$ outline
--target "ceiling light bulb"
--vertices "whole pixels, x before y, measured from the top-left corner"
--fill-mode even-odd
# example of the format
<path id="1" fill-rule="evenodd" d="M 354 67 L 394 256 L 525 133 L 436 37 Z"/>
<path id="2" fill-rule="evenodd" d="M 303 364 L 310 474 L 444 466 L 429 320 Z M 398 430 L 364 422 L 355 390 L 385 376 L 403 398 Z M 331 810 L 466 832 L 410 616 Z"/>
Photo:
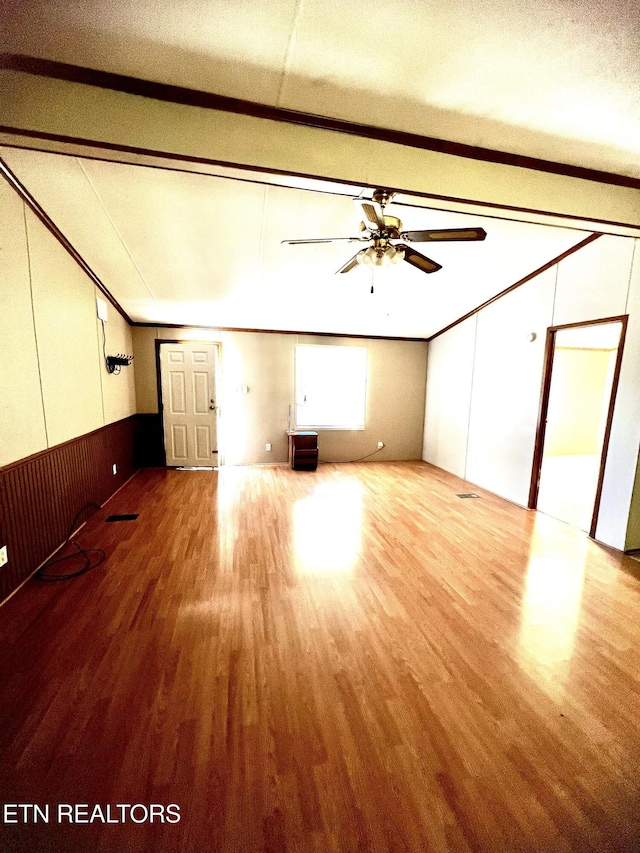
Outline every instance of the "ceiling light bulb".
<path id="1" fill-rule="evenodd" d="M 381 267 L 385 265 L 388 261 L 387 257 L 386 257 L 384 252 L 376 253 L 373 259 L 374 266 Z"/>
<path id="2" fill-rule="evenodd" d="M 394 254 L 391 259 L 391 263 L 396 264 L 404 259 L 405 253 L 403 249 L 394 248 Z"/>

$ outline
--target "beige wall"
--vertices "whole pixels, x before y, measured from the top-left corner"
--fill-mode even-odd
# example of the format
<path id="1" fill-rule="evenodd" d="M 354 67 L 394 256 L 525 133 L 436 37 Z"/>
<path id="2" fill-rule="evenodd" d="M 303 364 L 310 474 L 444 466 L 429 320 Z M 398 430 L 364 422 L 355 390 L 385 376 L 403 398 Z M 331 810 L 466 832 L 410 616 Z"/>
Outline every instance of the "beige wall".
<path id="1" fill-rule="evenodd" d="M 633 492 L 626 535 L 625 550 L 636 550 L 640 549 L 640 456 L 639 456 L 637 465 Z"/>
<path id="2" fill-rule="evenodd" d="M 540 398 L 546 331 L 547 327 L 594 320 L 628 314 L 629 318 L 605 470 L 596 539 L 619 549 L 636 547 L 638 523 L 631 529 L 632 496 L 640 441 L 640 248 L 631 238 L 603 236 L 478 313 L 475 317 L 430 342 L 424 460 L 451 471 L 455 460 L 455 473 L 518 504 L 527 505 Z M 448 421 L 454 396 L 460 393 L 465 404 L 456 404 L 456 429 Z"/>
<path id="3" fill-rule="evenodd" d="M 346 461 L 364 456 L 376 450 L 378 441 L 385 441 L 385 448 L 374 456 L 375 460 L 419 459 L 421 454 L 426 373 L 427 343 L 319 337 L 247 332 L 209 332 L 202 330 L 140 328 L 133 329 L 138 412 L 158 412 L 155 339 L 194 339 L 219 341 L 221 345 L 221 386 L 219 400 L 221 407 L 221 444 L 224 462 L 232 465 L 286 462 L 289 406 L 293 409 L 294 387 L 294 355 L 296 343 L 306 343 L 366 346 L 368 351 L 368 381 L 366 427 L 363 431 L 321 431 L 319 437 L 320 457 L 328 461 Z M 266 451 L 265 443 L 272 443 L 272 451 Z M 242 393 L 242 386 L 248 386 L 248 393 Z"/>
<path id="4" fill-rule="evenodd" d="M 96 319 L 96 287 L 5 181 L 0 181 L 0 314 L 2 321 L 3 357 L 0 361 L 0 465 L 6 465 L 135 413 L 133 368 L 126 369 L 118 376 L 108 375 L 102 356 L 101 330 Z M 109 347 L 114 346 L 116 352 L 130 352 L 132 348 L 130 329 L 117 312 L 110 307 L 107 337 Z"/>

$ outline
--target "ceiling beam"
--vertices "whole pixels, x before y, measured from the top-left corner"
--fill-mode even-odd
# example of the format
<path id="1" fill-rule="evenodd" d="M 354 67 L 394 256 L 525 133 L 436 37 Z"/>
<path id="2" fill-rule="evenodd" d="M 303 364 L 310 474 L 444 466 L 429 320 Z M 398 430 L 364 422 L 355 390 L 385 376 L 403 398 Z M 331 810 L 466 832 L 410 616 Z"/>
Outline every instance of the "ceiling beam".
<path id="1" fill-rule="evenodd" d="M 628 177 L 409 134 L 276 108 L 189 89 L 42 60 L 5 54 L 0 60 L 0 113 L 3 117 L 0 133 L 39 139 L 46 151 L 46 142 L 102 147 L 104 151 L 126 151 L 193 162 L 215 163 L 368 186 L 381 186 L 419 196 L 454 199 L 516 210 L 520 209 L 640 230 L 640 180 Z"/>
<path id="2" fill-rule="evenodd" d="M 634 177 L 477 146 L 401 131 L 338 119 L 264 104 L 170 84 L 161 83 L 66 63 L 18 54 L 0 53 L 0 68 L 26 72 L 31 75 L 67 81 L 172 103 L 219 111 L 347 134 L 365 139 L 376 140 L 475 160 L 512 166 L 606 184 L 640 189 L 640 179 Z"/>

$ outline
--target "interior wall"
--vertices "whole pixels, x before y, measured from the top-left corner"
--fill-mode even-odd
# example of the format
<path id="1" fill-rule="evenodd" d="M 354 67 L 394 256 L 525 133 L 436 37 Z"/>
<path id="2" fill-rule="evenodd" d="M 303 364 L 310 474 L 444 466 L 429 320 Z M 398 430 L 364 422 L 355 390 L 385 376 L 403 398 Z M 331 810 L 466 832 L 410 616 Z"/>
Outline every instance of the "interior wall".
<path id="1" fill-rule="evenodd" d="M 477 315 L 478 329 L 473 371 L 465 478 L 522 505 L 527 503 L 534 446 L 539 398 L 539 386 L 545 347 L 545 319 L 551 310 L 554 290 L 554 272 L 552 268 L 489 306 Z"/>
<path id="2" fill-rule="evenodd" d="M 640 455 L 637 466 L 630 511 L 625 544 L 625 550 L 640 550 Z"/>
<path id="3" fill-rule="evenodd" d="M 136 413 L 135 374 L 135 362 L 128 367 L 122 367 L 119 374 L 109 374 L 103 361 L 103 350 L 109 355 L 133 355 L 132 329 L 115 308 L 107 304 L 108 319 L 104 326 L 96 317 L 93 322 L 97 325 L 97 333 L 100 351 L 100 374 L 102 395 L 103 417 L 105 425 L 128 417 Z"/>
<path id="4" fill-rule="evenodd" d="M 293 420 L 295 344 L 299 343 L 366 346 L 368 351 L 368 376 L 366 425 L 363 431 L 319 430 L 319 455 L 325 461 L 347 461 L 365 456 L 376 450 L 378 441 L 384 441 L 386 447 L 373 457 L 376 461 L 420 458 L 423 434 L 427 344 L 422 342 L 306 336 L 252 332 L 215 332 L 204 330 L 135 327 L 133 333 L 138 413 L 158 413 L 157 372 L 155 352 L 156 340 L 190 339 L 219 341 L 221 345 L 221 368 L 219 404 L 221 408 L 220 436 L 224 464 L 237 465 L 288 462 L 287 428 Z M 272 451 L 265 450 L 266 443 L 271 443 Z"/>
<path id="5" fill-rule="evenodd" d="M 0 312 L 4 357 L 0 361 L 0 466 L 29 455 L 47 446 L 42 395 L 39 381 L 38 362 L 30 286 L 30 276 L 26 236 L 24 204 L 4 182 L 0 181 Z"/>
<path id="6" fill-rule="evenodd" d="M 478 315 L 476 314 L 453 328 L 429 344 L 428 353 L 428 377 L 426 393 L 425 426 L 423 445 L 423 459 L 460 477 L 465 478 L 471 393 Z"/>
<path id="7" fill-rule="evenodd" d="M 596 539 L 619 549 L 629 548 L 627 532 L 640 438 L 640 255 L 631 238 L 603 236 L 477 314 L 477 339 L 472 350 L 467 341 L 460 350 L 455 344 L 455 337 L 462 334 L 457 326 L 430 343 L 424 450 L 423 458 L 523 506 L 527 504 L 541 391 L 545 339 L 547 327 L 630 314 L 611 432 Z M 455 425 L 444 429 L 442 412 L 447 395 L 455 401 Z M 469 396 L 461 376 L 471 377 L 471 392 Z M 474 318 L 461 325 L 469 327 Z"/>
<path id="8" fill-rule="evenodd" d="M 117 376 L 108 374 L 102 356 L 102 342 L 96 316 L 96 287 L 7 183 L 0 181 L 0 312 L 6 356 L 0 364 L 0 467 L 20 460 L 135 413 L 133 366 Z M 116 352 L 131 351 L 131 330 L 116 310 L 110 308 L 107 335 L 108 346 L 117 347 Z"/>

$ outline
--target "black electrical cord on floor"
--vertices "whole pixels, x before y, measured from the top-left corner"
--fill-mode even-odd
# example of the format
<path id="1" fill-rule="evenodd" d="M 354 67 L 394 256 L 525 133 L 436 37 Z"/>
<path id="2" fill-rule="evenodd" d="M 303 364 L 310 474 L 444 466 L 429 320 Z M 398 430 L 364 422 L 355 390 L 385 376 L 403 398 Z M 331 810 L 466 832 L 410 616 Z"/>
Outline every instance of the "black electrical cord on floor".
<path id="1" fill-rule="evenodd" d="M 54 559 L 50 559 L 37 570 L 35 577 L 43 581 L 63 581 L 77 577 L 102 564 L 106 558 L 105 552 L 100 549 L 84 549 L 72 538 L 82 514 L 89 508 L 101 509 L 99 505 L 94 503 L 88 503 L 77 513 L 71 525 L 69 533 L 65 541 L 58 551 L 64 549 L 69 543 L 75 547 L 76 552 Z M 85 563 L 84 567 L 76 571 L 65 574 L 53 574 L 46 571 L 50 567 L 76 557 L 80 555 L 84 557 Z M 89 554 L 96 554 L 100 555 L 95 563 Z"/>
<path id="2" fill-rule="evenodd" d="M 318 459 L 319 464 L 339 464 L 345 463 L 347 464 L 364 460 L 371 457 L 379 452 L 385 448 L 378 448 L 374 451 L 364 456 L 355 459 L 349 460 L 334 460 L 334 461 Z"/>

